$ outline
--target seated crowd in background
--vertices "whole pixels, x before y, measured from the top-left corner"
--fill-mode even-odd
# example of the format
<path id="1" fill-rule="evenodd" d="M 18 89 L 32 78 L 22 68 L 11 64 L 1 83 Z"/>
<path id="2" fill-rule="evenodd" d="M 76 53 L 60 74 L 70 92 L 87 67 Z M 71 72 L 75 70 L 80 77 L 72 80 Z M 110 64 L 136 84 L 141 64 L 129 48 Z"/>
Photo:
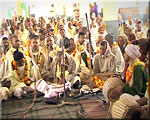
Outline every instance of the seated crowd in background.
<path id="1" fill-rule="evenodd" d="M 56 18 L 52 17 L 48 19 L 41 17 L 37 20 L 33 17 L 24 18 L 22 17 L 16 17 L 9 19 L 3 20 L 0 29 L 0 81 L 2 86 L 1 89 L 1 100 L 7 100 L 9 97 L 14 96 L 18 98 L 21 98 L 25 91 L 33 91 L 33 84 L 36 79 L 38 86 L 43 79 L 48 86 L 54 83 L 59 84 L 63 84 L 63 76 L 65 76 L 65 81 L 70 83 L 72 88 L 77 89 L 81 88 L 84 84 L 89 86 L 91 73 L 94 87 L 102 88 L 105 80 L 110 77 L 116 75 L 121 76 L 121 80 L 127 85 L 123 86 L 118 86 L 112 91 L 111 97 L 114 98 L 118 96 L 125 97 L 129 96 L 134 98 L 136 96 L 135 100 L 142 98 L 146 92 L 149 72 L 150 67 L 149 60 L 150 59 L 148 50 L 150 47 L 149 37 L 150 31 L 148 27 L 149 25 L 149 20 L 143 21 L 136 18 L 132 19 L 130 14 L 127 20 L 125 20 L 120 24 L 118 29 L 119 35 L 117 40 L 114 39 L 113 33 L 107 33 L 107 27 L 101 16 L 97 15 L 98 16 L 91 17 L 90 32 L 86 26 L 83 26 L 83 21 L 72 18 L 66 20 L 65 16 Z M 94 81 L 92 76 L 102 76 L 98 81 Z M 89 43 L 89 33 L 91 41 Z"/>

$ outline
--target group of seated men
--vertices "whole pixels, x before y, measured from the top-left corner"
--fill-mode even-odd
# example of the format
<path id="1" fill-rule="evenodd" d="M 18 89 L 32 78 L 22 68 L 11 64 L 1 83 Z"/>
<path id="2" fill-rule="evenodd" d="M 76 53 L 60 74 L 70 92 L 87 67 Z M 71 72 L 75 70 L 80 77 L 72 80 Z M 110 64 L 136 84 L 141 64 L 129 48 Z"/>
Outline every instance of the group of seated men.
<path id="1" fill-rule="evenodd" d="M 64 81 L 66 82 L 70 82 L 72 88 L 77 89 L 85 85 L 89 85 L 91 76 L 99 75 L 105 77 L 109 77 L 114 75 L 121 76 L 121 79 L 128 85 L 124 86 L 119 86 L 115 88 L 112 94 L 112 98 L 117 96 L 121 93 L 126 93 L 133 96 L 143 97 L 147 89 L 148 75 L 148 68 L 149 53 L 144 51 L 140 45 L 141 44 L 148 43 L 148 41 L 144 39 L 140 40 L 137 40 L 133 42 L 128 40 L 127 34 L 122 34 L 118 37 L 118 41 L 115 42 L 113 34 L 109 33 L 103 36 L 99 35 L 100 36 L 97 41 L 94 38 L 90 32 L 86 28 L 79 25 L 78 33 L 73 33 L 74 29 L 68 25 L 68 29 L 70 32 L 66 31 L 65 24 L 60 23 L 58 33 L 53 28 L 45 29 L 43 23 L 40 27 L 40 29 L 34 29 L 34 24 L 29 24 L 28 31 L 24 26 L 23 22 L 20 22 L 18 30 L 14 28 L 14 33 L 7 35 L 2 34 L 2 45 L 0 45 L 0 72 L 0 80 L 2 84 L 1 91 L 1 101 L 6 99 L 7 101 L 8 97 L 14 96 L 18 98 L 21 98 L 25 91 L 32 91 L 35 80 L 37 84 L 37 87 L 41 80 L 43 80 L 49 85 L 54 83 L 59 84 L 63 84 Z M 98 83 L 92 79 L 96 86 L 92 86 L 102 88 L 104 80 L 100 79 Z M 97 35 L 101 33 L 102 26 L 100 26 Z M 89 34 L 91 34 L 91 38 L 89 38 Z M 68 36 L 71 35 L 70 39 Z M 91 39 L 91 42 L 88 40 Z M 63 82 L 63 78 L 65 79 Z"/>

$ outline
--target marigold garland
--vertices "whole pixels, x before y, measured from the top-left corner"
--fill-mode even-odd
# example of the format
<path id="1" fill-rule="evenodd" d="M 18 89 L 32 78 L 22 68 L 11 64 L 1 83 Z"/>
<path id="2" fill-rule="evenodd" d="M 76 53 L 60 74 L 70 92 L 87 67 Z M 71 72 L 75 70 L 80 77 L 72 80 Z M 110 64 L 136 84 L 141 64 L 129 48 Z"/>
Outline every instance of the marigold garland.
<path id="1" fill-rule="evenodd" d="M 73 52 L 72 57 L 76 57 L 75 56 L 77 52 L 76 48 Z"/>
<path id="2" fill-rule="evenodd" d="M 24 78 L 21 76 L 19 71 L 18 68 L 16 61 L 14 59 L 12 62 L 13 69 L 17 71 L 16 72 L 21 82 L 24 82 L 28 87 L 31 83 L 31 82 L 28 78 L 28 72 L 29 74 L 28 69 L 27 59 L 25 57 L 25 73 Z"/>
<path id="3" fill-rule="evenodd" d="M 84 50 L 83 45 L 82 47 L 79 43 L 77 46 L 78 51 L 81 52 Z"/>
<path id="4" fill-rule="evenodd" d="M 5 56 L 1 59 L 0 60 L 0 64 L 4 62 L 6 60 L 6 56 L 4 55 Z"/>
<path id="5" fill-rule="evenodd" d="M 111 45 L 112 47 L 117 46 L 118 46 L 118 43 L 113 43 L 115 44 Z"/>
<path id="6" fill-rule="evenodd" d="M 149 94 L 150 90 L 149 88 L 150 86 L 149 82 L 145 83 L 147 84 L 147 92 L 150 97 L 150 92 Z M 150 78 L 149 77 L 149 79 L 150 79 Z"/>
<path id="7" fill-rule="evenodd" d="M 56 76 L 59 78 L 61 75 L 61 69 L 60 65 L 57 64 L 57 69 Z"/>
<path id="8" fill-rule="evenodd" d="M 30 49 L 30 45 L 31 43 L 29 39 L 27 41 L 27 48 L 26 55 L 30 57 L 30 52 L 29 54 Z"/>
<path id="9" fill-rule="evenodd" d="M 96 84 L 97 86 L 98 87 L 102 89 L 104 84 L 105 80 L 102 80 L 97 77 L 98 76 L 93 76 L 92 79 Z"/>
<path id="10" fill-rule="evenodd" d="M 38 66 L 39 68 L 41 63 L 42 63 L 42 59 L 43 55 L 40 51 L 40 56 L 37 64 Z"/>
<path id="11" fill-rule="evenodd" d="M 30 56 L 30 52 L 29 54 L 30 48 L 30 46 L 27 46 L 27 49 L 26 54 L 29 58 Z"/>
<path id="12" fill-rule="evenodd" d="M 10 49 L 11 54 L 13 54 L 13 52 L 11 48 Z"/>
<path id="13" fill-rule="evenodd" d="M 57 65 L 57 70 L 56 75 L 58 79 L 59 77 L 59 80 L 62 80 L 61 73 L 61 67 L 58 63 Z"/>
<path id="14" fill-rule="evenodd" d="M 88 56 L 87 59 L 88 66 L 90 69 L 90 58 Z"/>
<path id="15" fill-rule="evenodd" d="M 135 63 L 135 64 L 128 68 L 126 72 L 126 82 L 129 82 L 133 73 L 134 69 L 135 66 L 140 65 L 145 66 L 145 63 L 141 62 L 142 61 L 138 61 L 136 62 Z"/>
<path id="16" fill-rule="evenodd" d="M 97 46 L 96 54 L 99 54 L 99 48 Z"/>
<path id="17" fill-rule="evenodd" d="M 127 41 L 127 45 L 130 45 L 130 41 Z M 117 42 L 114 46 L 118 45 L 119 47 L 119 43 Z"/>
<path id="18" fill-rule="evenodd" d="M 130 41 L 129 42 L 128 40 L 127 45 L 130 45 Z"/>

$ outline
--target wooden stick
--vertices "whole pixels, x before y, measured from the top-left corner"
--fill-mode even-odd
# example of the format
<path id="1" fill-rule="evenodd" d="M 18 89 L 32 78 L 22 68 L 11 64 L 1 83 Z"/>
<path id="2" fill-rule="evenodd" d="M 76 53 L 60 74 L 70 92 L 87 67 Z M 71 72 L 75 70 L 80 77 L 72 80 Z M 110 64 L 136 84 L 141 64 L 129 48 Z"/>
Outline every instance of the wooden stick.
<path id="1" fill-rule="evenodd" d="M 92 76 L 91 63 L 91 36 L 89 28 L 88 18 L 87 13 L 85 13 L 87 24 L 88 29 L 89 33 L 89 54 L 90 62 L 89 63 L 90 67 L 89 65 L 90 69 L 90 89 L 91 91 L 93 87 L 92 84 Z"/>

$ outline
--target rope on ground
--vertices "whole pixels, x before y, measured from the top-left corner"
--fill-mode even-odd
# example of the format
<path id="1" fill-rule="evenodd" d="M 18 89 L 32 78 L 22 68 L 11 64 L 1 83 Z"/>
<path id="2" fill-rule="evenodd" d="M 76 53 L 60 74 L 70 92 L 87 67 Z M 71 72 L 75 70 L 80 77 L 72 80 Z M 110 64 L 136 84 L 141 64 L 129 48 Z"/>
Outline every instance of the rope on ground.
<path id="1" fill-rule="evenodd" d="M 23 118 L 26 119 L 26 115 L 33 106 L 35 101 L 36 101 L 36 81 L 34 81 L 34 95 L 33 102 L 31 104 L 23 114 Z"/>

